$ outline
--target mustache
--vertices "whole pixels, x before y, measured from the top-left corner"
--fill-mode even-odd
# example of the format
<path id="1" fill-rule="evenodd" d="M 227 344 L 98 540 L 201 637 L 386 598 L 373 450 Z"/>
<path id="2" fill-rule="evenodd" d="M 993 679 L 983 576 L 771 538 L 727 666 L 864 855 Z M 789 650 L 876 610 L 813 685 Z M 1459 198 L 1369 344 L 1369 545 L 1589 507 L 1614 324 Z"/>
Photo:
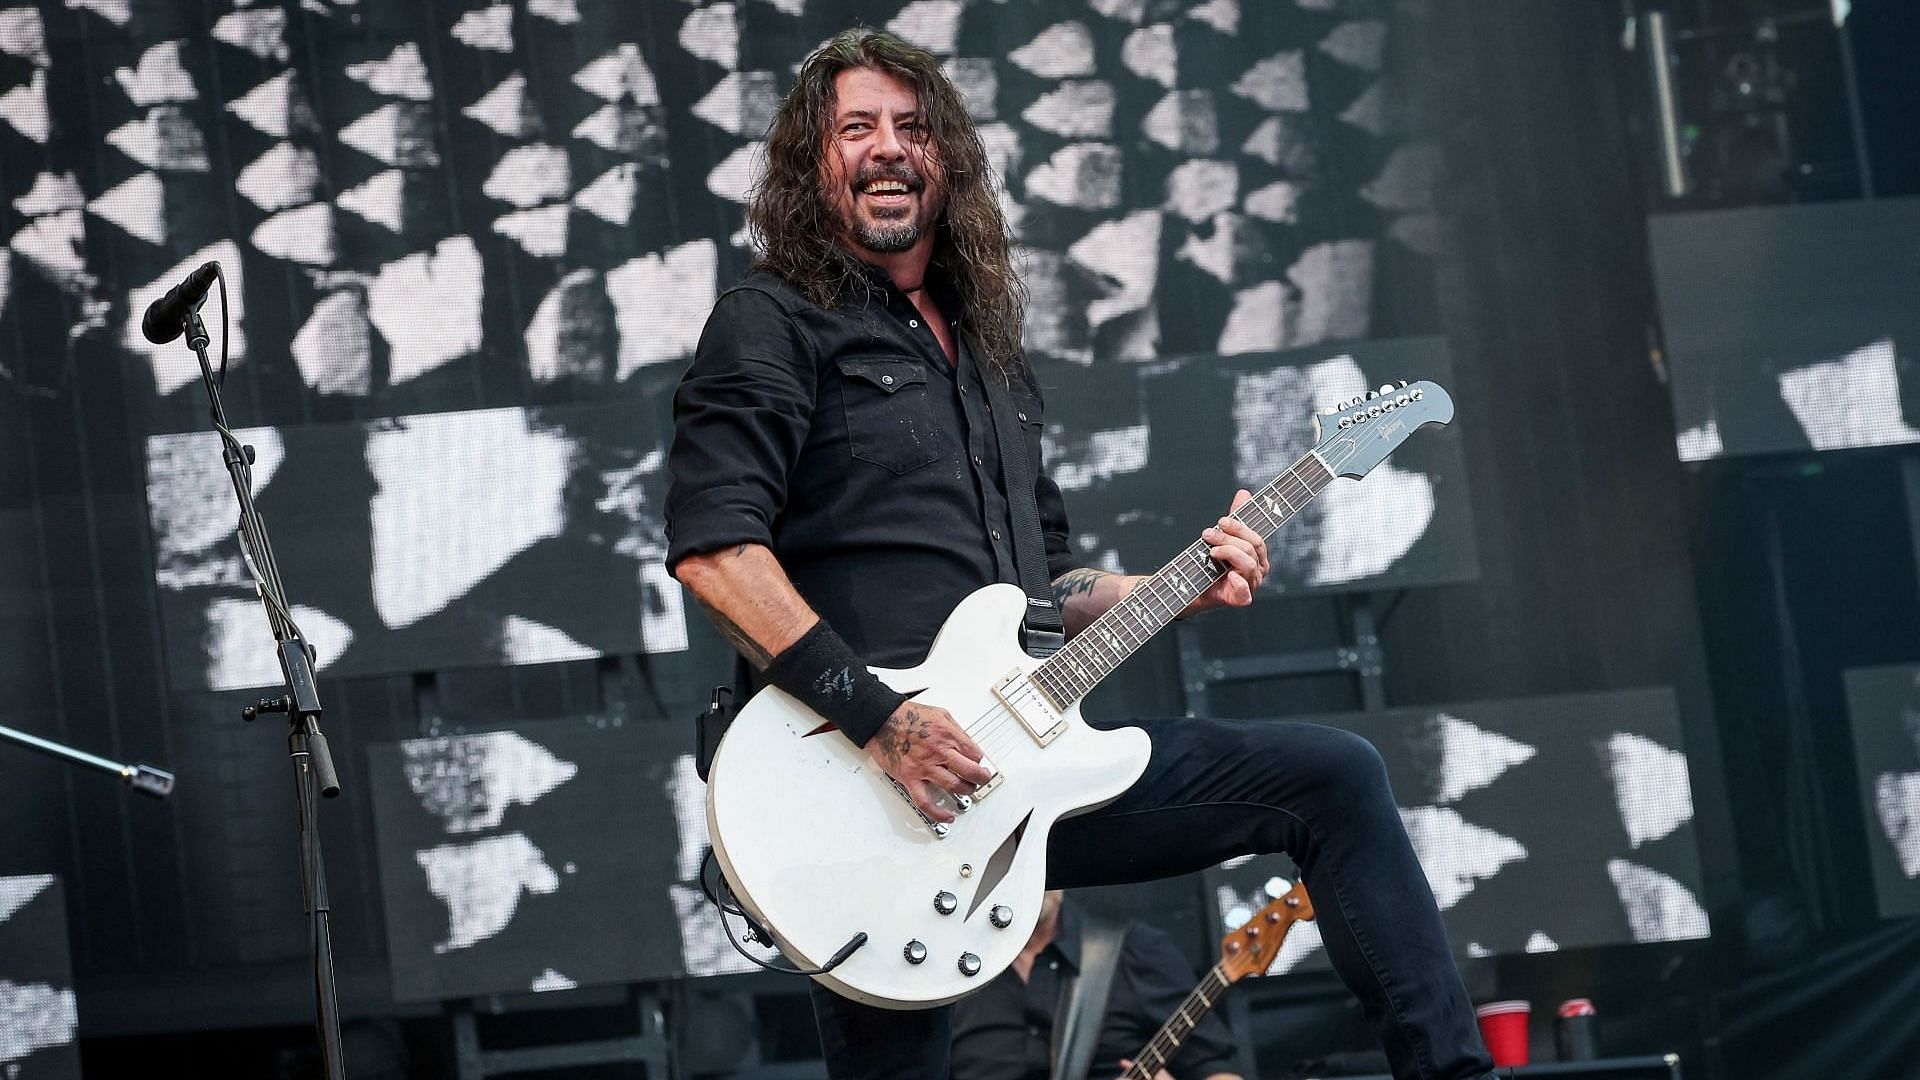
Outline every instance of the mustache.
<path id="1" fill-rule="evenodd" d="M 890 180 L 906 184 L 911 191 L 920 191 L 924 186 L 924 180 L 917 171 L 907 164 L 902 163 L 895 165 L 866 167 L 859 171 L 853 179 L 853 187 L 858 190 L 875 181 Z"/>

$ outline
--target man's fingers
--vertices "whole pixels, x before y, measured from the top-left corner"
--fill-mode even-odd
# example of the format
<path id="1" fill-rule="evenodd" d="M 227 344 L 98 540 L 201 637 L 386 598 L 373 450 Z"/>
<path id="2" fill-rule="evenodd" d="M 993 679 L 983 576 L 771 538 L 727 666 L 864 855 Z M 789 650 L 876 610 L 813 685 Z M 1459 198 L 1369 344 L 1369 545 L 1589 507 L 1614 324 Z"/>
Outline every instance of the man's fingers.
<path id="1" fill-rule="evenodd" d="M 956 819 L 953 812 L 941 805 L 936 794 L 936 781 L 928 780 L 913 785 L 914 803 L 926 816 L 937 822 L 950 823 Z"/>
<path id="2" fill-rule="evenodd" d="M 1255 555 L 1258 564 L 1264 571 L 1268 563 L 1265 538 L 1249 524 L 1234 517 L 1222 518 L 1219 528 L 1225 532 L 1244 540 Z"/>
<path id="3" fill-rule="evenodd" d="M 975 759 L 969 758 L 962 752 L 956 751 L 949 755 L 946 765 L 949 770 L 970 786 L 970 790 L 986 784 L 992 777 L 992 773 Z"/>
<path id="4" fill-rule="evenodd" d="M 1250 578 L 1257 574 L 1259 569 L 1258 561 L 1253 552 L 1242 545 L 1228 542 L 1218 544 L 1210 549 L 1210 554 L 1215 560 L 1220 562 Z"/>

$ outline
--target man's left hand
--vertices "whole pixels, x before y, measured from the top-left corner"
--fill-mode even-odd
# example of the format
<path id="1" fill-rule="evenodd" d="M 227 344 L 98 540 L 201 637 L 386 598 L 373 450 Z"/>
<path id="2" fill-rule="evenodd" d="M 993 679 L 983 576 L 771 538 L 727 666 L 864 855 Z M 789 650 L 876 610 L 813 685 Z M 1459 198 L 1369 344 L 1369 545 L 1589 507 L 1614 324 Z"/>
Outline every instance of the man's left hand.
<path id="1" fill-rule="evenodd" d="M 1228 571 L 1183 611 L 1182 617 L 1221 607 L 1244 607 L 1252 603 L 1255 593 L 1270 572 L 1266 541 L 1254 528 L 1231 515 L 1252 500 L 1251 492 L 1241 488 L 1235 495 L 1228 516 L 1222 517 L 1216 525 L 1203 531 L 1201 540 L 1209 546 L 1209 555 Z"/>
<path id="2" fill-rule="evenodd" d="M 1120 1062 L 1122 1074 L 1114 1080 L 1125 1080 L 1126 1072 L 1132 1068 L 1133 1064 L 1131 1060 L 1122 1058 Z M 1174 1080 L 1166 1068 L 1161 1068 L 1152 1080 Z"/>

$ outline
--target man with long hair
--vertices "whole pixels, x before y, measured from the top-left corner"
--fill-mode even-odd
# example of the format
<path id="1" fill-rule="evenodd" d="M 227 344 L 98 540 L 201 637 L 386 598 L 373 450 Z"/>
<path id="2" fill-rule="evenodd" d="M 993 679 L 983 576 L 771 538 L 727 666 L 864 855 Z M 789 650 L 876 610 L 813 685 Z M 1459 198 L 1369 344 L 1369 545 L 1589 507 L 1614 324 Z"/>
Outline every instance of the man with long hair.
<path id="1" fill-rule="evenodd" d="M 720 297 L 677 394 L 668 504 L 669 565 L 764 683 L 782 688 L 840 729 L 934 821 L 952 821 L 947 796 L 967 795 L 991 778 L 980 749 L 946 710 L 904 698 L 867 669 L 919 664 L 948 612 L 978 587 L 1015 580 L 1015 501 L 1037 509 L 1054 597 L 1069 635 L 1089 625 L 1143 579 L 1075 566 L 1061 492 L 1040 467 L 1041 393 L 1019 349 L 1023 303 L 984 150 L 959 94 L 932 55 L 884 33 L 856 29 L 838 35 L 805 61 L 768 131 L 766 168 L 748 215 L 762 254 L 749 276 Z M 1330 959 L 1374 1022 L 1397 1077 L 1448 1080 L 1488 1076 L 1490 1067 L 1425 878 L 1398 817 L 1378 751 L 1358 736 L 1313 724 L 1185 719 L 1140 722 L 1153 746 L 1144 776 L 1112 804 L 1059 822 L 1049 841 L 1050 888 L 1122 883 L 1191 872 L 1238 855 L 1286 851 L 1303 871 Z M 814 983 L 812 995 L 831 1076 L 944 1079 L 949 1067 L 950 1010 L 890 1011 L 846 1000 Z M 1183 613 L 1249 604 L 1269 568 L 1264 538 L 1229 514 L 1202 535 L 1224 575 Z M 1024 455 L 1032 491 L 1008 490 L 1002 453 Z M 1017 412 L 1017 446 L 999 442 L 993 400 Z"/>

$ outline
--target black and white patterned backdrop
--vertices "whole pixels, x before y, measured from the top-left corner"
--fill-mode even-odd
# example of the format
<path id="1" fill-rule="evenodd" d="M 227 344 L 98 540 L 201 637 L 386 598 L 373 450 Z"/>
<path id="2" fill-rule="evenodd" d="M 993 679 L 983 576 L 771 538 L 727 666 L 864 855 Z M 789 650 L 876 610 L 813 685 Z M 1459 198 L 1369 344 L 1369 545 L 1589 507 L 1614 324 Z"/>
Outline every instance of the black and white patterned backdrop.
<path id="1" fill-rule="evenodd" d="M 1845 673 L 1846 697 L 1865 819 L 1868 824 L 1868 843 L 1879 913 L 1884 919 L 1920 914 L 1920 667 L 1911 664 L 1881 667 L 1852 669 Z"/>
<path id="2" fill-rule="evenodd" d="M 1710 921 L 1703 899 L 1694 803 L 1676 699 L 1669 688 L 1474 703 L 1313 718 L 1364 735 L 1381 750 L 1410 837 L 1441 910 L 1453 947 L 1463 957 L 1545 952 L 1601 945 L 1687 941 L 1709 937 Z M 1285 855 L 1239 859 L 1208 873 L 1223 933 L 1287 890 L 1297 872 Z M 1326 963 L 1317 926 L 1295 926 L 1272 968 L 1275 973 Z"/>
<path id="3" fill-rule="evenodd" d="M 78 1010 L 68 946 L 65 894 L 59 878 L 50 874 L 0 876 L 0 1074 L 11 1080 L 67 1080 L 81 1076 L 77 1038 Z"/>
<path id="4" fill-rule="evenodd" d="M 770 109 L 806 51 L 853 23 L 886 27 L 942 56 L 990 145 L 1033 299 L 1026 340 L 1046 382 L 1077 399 L 1056 411 L 1052 467 L 1085 474 L 1130 437 L 1144 456 L 1150 431 L 1136 388 L 1140 362 L 1175 354 L 1240 355 L 1367 337 L 1380 264 L 1432 251 L 1432 148 L 1396 138 L 1389 68 L 1393 7 L 1382 0 L 1087 0 L 1041 4 L 1000 0 L 398 3 L 331 0 L 184 5 L 148 0 L 43 0 L 0 9 L 0 376 L 28 390 L 58 388 L 72 364 L 104 365 L 125 376 L 127 422 L 145 441 L 155 559 L 178 688 L 222 688 L 272 681 L 224 498 L 191 353 L 140 338 L 137 313 L 194 265 L 216 257 L 226 269 L 232 328 L 229 412 L 255 427 L 262 495 L 303 629 L 346 672 L 411 670 L 442 663 L 522 663 L 627 650 L 671 655 L 688 647 L 685 606 L 658 563 L 666 398 L 715 295 L 748 264 L 743 209 Z M 1081 520 L 1092 554 L 1108 522 Z"/>

